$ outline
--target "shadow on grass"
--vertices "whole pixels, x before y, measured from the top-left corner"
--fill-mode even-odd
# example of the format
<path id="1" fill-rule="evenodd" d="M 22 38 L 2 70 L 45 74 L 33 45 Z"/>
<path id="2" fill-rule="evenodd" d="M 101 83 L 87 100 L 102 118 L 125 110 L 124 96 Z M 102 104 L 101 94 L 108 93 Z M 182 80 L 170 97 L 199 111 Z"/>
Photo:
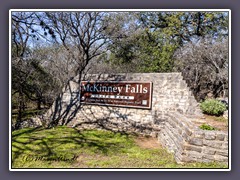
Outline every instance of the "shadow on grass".
<path id="1" fill-rule="evenodd" d="M 32 132 L 36 132 L 41 130 L 44 128 L 40 127 L 35 127 L 37 128 L 28 128 L 17 132 L 13 134 L 12 133 L 12 138 L 20 136 L 23 134 L 27 135 L 25 134 L 31 134 Z"/>
<path id="2" fill-rule="evenodd" d="M 63 154 L 66 156 L 74 156 L 78 155 L 82 152 L 93 153 L 99 153 L 105 155 L 112 153 L 122 152 L 120 151 L 126 147 L 125 142 L 127 142 L 129 138 L 128 136 L 123 136 L 119 134 L 110 132 L 103 132 L 99 133 L 96 131 L 88 131 L 82 132 L 78 130 L 73 128 L 62 127 L 58 128 L 46 129 L 40 128 L 26 129 L 28 130 L 23 129 L 14 133 L 12 137 L 12 166 L 17 161 L 19 162 L 23 156 L 31 156 L 54 157 L 58 157 Z"/>

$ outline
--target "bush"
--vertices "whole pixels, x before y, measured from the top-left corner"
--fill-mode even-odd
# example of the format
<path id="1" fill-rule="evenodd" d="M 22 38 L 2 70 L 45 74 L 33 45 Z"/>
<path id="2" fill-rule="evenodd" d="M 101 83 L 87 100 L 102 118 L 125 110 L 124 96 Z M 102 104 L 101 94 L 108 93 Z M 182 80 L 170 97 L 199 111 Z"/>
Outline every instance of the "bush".
<path id="1" fill-rule="evenodd" d="M 214 115 L 219 116 L 223 114 L 226 109 L 227 111 L 226 105 L 221 102 L 217 100 L 212 99 L 208 99 L 206 100 L 200 104 L 200 107 L 203 112 L 204 113 L 210 115 Z"/>
<path id="2" fill-rule="evenodd" d="M 215 130 L 215 128 L 207 124 L 202 124 L 200 127 L 200 129 L 205 130 Z"/>

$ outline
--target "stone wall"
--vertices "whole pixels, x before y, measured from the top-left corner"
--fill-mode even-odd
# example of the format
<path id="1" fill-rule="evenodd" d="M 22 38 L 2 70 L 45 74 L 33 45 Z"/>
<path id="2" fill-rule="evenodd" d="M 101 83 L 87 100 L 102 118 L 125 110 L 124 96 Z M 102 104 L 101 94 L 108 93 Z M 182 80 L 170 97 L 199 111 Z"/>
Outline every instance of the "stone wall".
<path id="1" fill-rule="evenodd" d="M 115 75 L 107 74 L 98 75 L 98 74 L 87 75 L 82 78 L 84 80 L 92 80 L 97 81 L 101 80 L 112 81 L 149 81 L 153 82 L 152 106 L 152 110 L 148 112 L 151 114 L 156 111 L 177 111 L 188 116 L 193 115 L 201 115 L 201 112 L 199 108 L 198 104 L 193 96 L 186 83 L 183 79 L 180 73 L 132 73 L 128 74 L 119 74 Z M 69 102 L 71 96 L 69 93 L 69 87 L 63 96 L 63 101 Z M 71 91 L 77 91 L 78 84 L 71 80 Z"/>
<path id="2" fill-rule="evenodd" d="M 180 73 L 135 73 L 133 74 L 122 74 L 112 75 L 108 74 L 96 75 L 86 75 L 81 80 L 132 81 L 149 81 L 153 82 L 152 102 L 152 107 L 150 110 L 146 109 L 139 109 L 129 108 L 79 104 L 78 91 L 78 85 L 73 78 L 65 88 L 64 91 L 45 116 L 52 118 L 52 121 L 57 120 L 57 124 L 67 125 L 72 127 L 92 129 L 98 128 L 102 129 L 106 129 L 117 132 L 130 132 L 158 137 L 159 141 L 170 151 L 174 153 L 177 162 L 185 162 L 198 161 L 202 162 L 219 161 L 228 162 L 228 136 L 225 132 L 211 131 L 202 131 L 190 120 L 196 118 L 200 118 L 202 115 L 198 104 L 187 86 Z"/>
<path id="3" fill-rule="evenodd" d="M 162 145 L 168 148 L 169 151 L 174 153 L 176 161 L 180 163 L 181 162 L 209 162 L 213 161 L 224 162 L 228 163 L 228 136 L 227 132 L 202 130 L 193 123 L 192 123 L 191 119 L 187 118 L 180 114 L 175 112 L 170 112 L 164 115 L 164 121 L 162 121 L 161 128 L 162 126 L 160 133 L 158 134 L 158 138 Z"/>
<path id="4" fill-rule="evenodd" d="M 143 109 L 126 108 L 105 106 L 89 105 L 82 105 L 68 124 L 75 127 L 82 127 L 84 126 L 90 128 L 103 128 L 118 131 L 129 131 L 138 133 L 151 135 L 156 134 L 159 125 L 154 122 L 160 112 L 164 112 L 175 111 L 186 116 L 194 117 L 202 115 L 198 104 L 187 86 L 180 73 L 134 73 L 132 74 L 116 74 L 118 75 L 104 74 L 99 75 L 97 74 L 85 75 L 81 80 L 100 81 L 104 80 L 107 81 L 149 81 L 153 82 L 152 102 L 152 106 L 151 110 Z M 78 91 L 78 84 L 72 80 L 64 92 L 61 98 L 61 105 L 68 108 L 69 102 L 73 102 Z M 60 123 L 65 124 L 67 120 L 62 119 Z M 70 119 L 68 114 L 65 119 Z M 63 107 L 62 113 L 65 112 Z M 73 105 L 70 109 L 74 109 Z M 73 113 L 67 113 L 71 115 Z"/>

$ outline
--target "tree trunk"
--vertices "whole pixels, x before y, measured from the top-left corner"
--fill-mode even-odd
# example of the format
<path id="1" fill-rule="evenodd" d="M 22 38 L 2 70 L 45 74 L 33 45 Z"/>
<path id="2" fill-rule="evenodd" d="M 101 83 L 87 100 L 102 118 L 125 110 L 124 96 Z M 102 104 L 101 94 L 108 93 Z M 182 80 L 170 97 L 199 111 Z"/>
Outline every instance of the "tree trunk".
<path id="1" fill-rule="evenodd" d="M 37 102 L 37 109 L 40 110 L 41 110 L 41 99 L 38 99 Z"/>
<path id="2" fill-rule="evenodd" d="M 19 95 L 19 102 L 18 111 L 18 115 L 15 125 L 15 129 L 19 129 L 20 127 L 20 125 L 22 121 L 23 112 L 24 108 L 24 100 L 22 88 L 20 88 Z"/>

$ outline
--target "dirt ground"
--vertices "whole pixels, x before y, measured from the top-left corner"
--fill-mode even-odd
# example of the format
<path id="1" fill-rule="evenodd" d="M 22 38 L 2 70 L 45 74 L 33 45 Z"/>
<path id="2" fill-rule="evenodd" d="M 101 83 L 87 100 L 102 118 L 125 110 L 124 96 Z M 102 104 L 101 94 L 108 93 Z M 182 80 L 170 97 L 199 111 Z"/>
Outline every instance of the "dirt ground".
<path id="1" fill-rule="evenodd" d="M 158 142 L 157 138 L 150 137 L 146 137 L 140 136 L 134 139 L 136 144 L 141 147 L 144 148 L 151 149 L 155 149 L 162 148 L 161 144 Z"/>
<path id="2" fill-rule="evenodd" d="M 223 118 L 222 116 L 218 117 L 214 116 L 204 115 L 202 119 L 198 119 L 193 121 L 197 126 L 200 126 L 205 123 L 206 124 L 207 124 L 213 127 L 217 130 L 218 130 L 226 132 L 228 131 L 228 120 Z"/>

